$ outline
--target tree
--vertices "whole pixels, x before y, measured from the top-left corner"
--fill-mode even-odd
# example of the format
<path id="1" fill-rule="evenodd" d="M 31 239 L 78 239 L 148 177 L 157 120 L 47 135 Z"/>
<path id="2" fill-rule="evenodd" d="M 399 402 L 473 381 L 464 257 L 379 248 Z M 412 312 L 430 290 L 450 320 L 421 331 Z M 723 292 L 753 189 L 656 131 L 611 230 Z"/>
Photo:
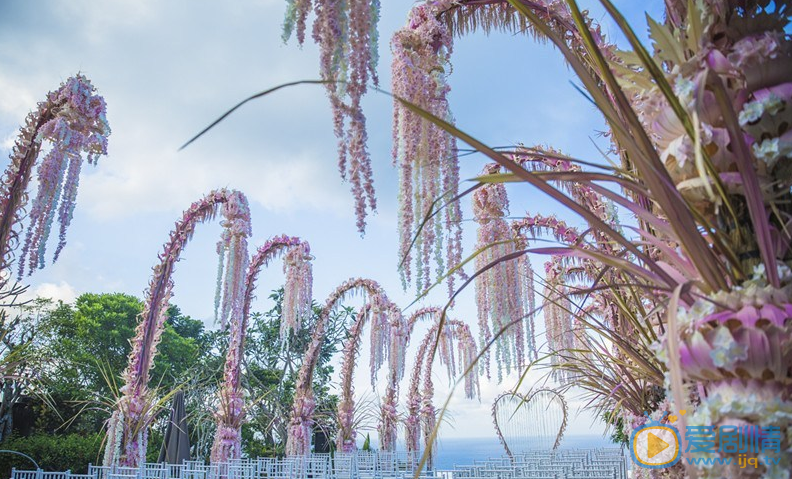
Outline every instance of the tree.
<path id="1" fill-rule="evenodd" d="M 29 304 L 24 304 L 20 306 L 11 305 L 9 309 L 0 311 L 0 368 L 2 372 L 0 381 L 0 442 L 12 434 L 13 426 L 13 408 L 22 397 L 25 390 L 30 388 L 34 385 L 38 375 L 36 369 L 29 366 L 33 357 L 30 353 L 39 329 L 38 318 L 42 310 L 48 303 L 43 300 L 36 300 Z"/>
<path id="2" fill-rule="evenodd" d="M 58 303 L 41 315 L 39 327 L 42 336 L 33 349 L 40 372 L 42 388 L 51 401 L 50 406 L 39 400 L 36 405 L 38 418 L 36 429 L 49 433 L 70 431 L 92 433 L 101 430 L 107 414 L 96 408 L 97 403 L 111 399 L 117 392 L 119 374 L 124 369 L 138 317 L 142 309 L 142 301 L 132 296 L 118 293 L 110 294 L 87 293 L 80 296 L 73 305 Z M 203 324 L 182 314 L 177 306 L 171 306 L 160 346 L 161 352 L 152 375 L 164 390 L 171 390 L 179 385 L 192 365 L 208 346 Z"/>
<path id="3" fill-rule="evenodd" d="M 246 389 L 252 404 L 248 412 L 248 423 L 243 429 L 243 448 L 247 455 L 255 455 L 256 451 L 264 449 L 281 453 L 285 444 L 291 404 L 293 400 L 295 383 L 319 313 L 319 306 L 314 302 L 312 317 L 304 321 L 299 330 L 290 334 L 288 341 L 281 345 L 279 337 L 284 290 L 280 289 L 269 296 L 276 303 L 268 312 L 252 314 L 245 346 L 243 385 Z M 317 400 L 317 426 L 326 430 L 330 438 L 336 423 L 333 419 L 337 398 L 330 394 L 330 381 L 334 368 L 328 363 L 347 334 L 346 324 L 351 323 L 352 308 L 344 308 L 331 315 L 326 337 L 322 347 L 319 362 L 315 372 L 314 389 Z"/>

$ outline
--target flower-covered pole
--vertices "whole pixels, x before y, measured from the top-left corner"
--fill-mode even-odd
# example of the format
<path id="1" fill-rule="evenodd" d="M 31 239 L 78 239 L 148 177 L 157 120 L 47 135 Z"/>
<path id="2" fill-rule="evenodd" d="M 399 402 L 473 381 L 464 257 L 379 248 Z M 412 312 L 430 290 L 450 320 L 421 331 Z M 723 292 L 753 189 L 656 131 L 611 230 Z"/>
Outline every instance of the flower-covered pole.
<path id="1" fill-rule="evenodd" d="M 395 354 L 403 357 L 403 348 L 398 347 L 401 342 L 396 338 L 397 343 L 391 343 L 397 335 L 401 320 L 401 311 L 394 303 L 373 305 L 367 304 L 360 309 L 353 325 L 349 332 L 349 338 L 344 346 L 341 373 L 341 394 L 338 405 L 338 430 L 336 442 L 337 450 L 345 453 L 354 451 L 356 446 L 355 440 L 354 419 L 353 377 L 362 336 L 362 331 L 366 324 L 370 323 L 371 335 L 371 371 L 370 378 L 373 388 L 376 378 L 376 374 L 386 359 L 392 364 L 391 356 Z"/>
<path id="2" fill-rule="evenodd" d="M 476 247 L 479 252 L 475 261 L 476 269 L 481 270 L 495 264 L 475 278 L 475 286 L 480 342 L 482 349 L 493 338 L 493 334 L 507 328 L 495 341 L 495 357 L 499 380 L 505 368 L 507 373 L 513 368 L 519 368 L 524 365 L 525 329 L 523 321 L 525 317 L 525 303 L 530 303 L 530 299 L 522 296 L 524 290 L 518 269 L 518 262 L 507 258 L 517 252 L 516 243 L 505 217 L 508 213 L 509 202 L 504 184 L 494 182 L 485 184 L 473 193 L 473 213 L 478 226 Z M 496 163 L 485 166 L 484 174 L 497 174 L 501 169 Z M 488 351 L 483 359 L 488 377 L 490 370 Z"/>
<path id="3" fill-rule="evenodd" d="M 339 141 L 339 168 L 342 178 L 350 181 L 354 197 L 358 229 L 363 233 L 365 226 L 366 209 L 376 210 L 376 202 L 372 176 L 371 160 L 367 147 L 366 119 L 361 106 L 361 100 L 367 91 L 369 80 L 378 85 L 376 69 L 378 57 L 378 38 L 377 25 L 379 18 L 380 0 L 287 0 L 288 5 L 284 23 L 283 40 L 287 41 L 294 32 L 301 46 L 305 39 L 307 17 L 313 9 L 315 15 L 312 36 L 320 49 L 320 74 L 331 102 L 335 134 Z"/>
<path id="4" fill-rule="evenodd" d="M 42 147 L 46 144 L 52 145 L 38 167 L 38 190 L 29 213 L 29 224 L 18 265 L 20 278 L 27 269 L 30 273 L 37 268 L 43 268 L 45 263 L 45 251 L 52 224 L 56 216 L 60 225 L 59 241 L 54 256 L 56 261 L 65 243 L 66 232 L 71 221 L 75 205 L 80 172 L 84 159 L 90 164 L 96 164 L 100 155 L 107 155 L 107 140 L 110 130 L 106 117 L 106 103 L 86 77 L 79 74 L 65 81 L 57 90 L 48 93 L 45 101 L 39 103 L 36 110 L 29 113 L 12 150 L 9 164 L 0 183 L 0 287 L 5 285 L 11 275 L 8 271 L 13 260 L 12 250 L 19 240 L 22 233 L 20 225 L 28 199 L 27 190 Z"/>
<path id="5" fill-rule="evenodd" d="M 434 257 L 439 275 L 461 264 L 461 213 L 458 201 L 450 201 L 458 193 L 459 171 L 456 143 L 453 137 L 406 106 L 401 100 L 407 101 L 440 118 L 453 122 L 447 98 L 450 88 L 445 79 L 450 72 L 449 60 L 453 47 L 453 39 L 447 27 L 437 19 L 438 5 L 427 3 L 416 5 L 409 14 L 407 25 L 394 33 L 390 44 L 393 52 L 392 73 L 392 90 L 395 96 L 393 107 L 393 159 L 398 166 L 400 179 L 399 212 L 400 271 L 405 285 L 412 281 L 413 269 L 416 275 L 415 284 L 420 293 L 432 283 L 431 266 Z M 454 293 L 454 279 L 463 274 L 461 269 L 448 277 L 449 294 Z"/>
<path id="6" fill-rule="evenodd" d="M 241 458 L 241 428 L 245 413 L 244 399 L 240 385 L 242 359 L 244 355 L 244 342 L 250 314 L 250 308 L 259 272 L 272 261 L 281 257 L 285 260 L 283 268 L 286 278 L 281 324 L 281 340 L 286 341 L 290 332 L 299 328 L 300 321 L 310 313 L 312 298 L 312 274 L 310 245 L 299 238 L 282 235 L 271 238 L 257 250 L 248 267 L 245 283 L 241 321 L 232 321 L 230 325 L 230 340 L 224 368 L 223 383 L 219 392 L 219 406 L 215 414 L 217 429 L 211 453 L 211 461 L 218 463 Z"/>
<path id="7" fill-rule="evenodd" d="M 342 300 L 349 295 L 357 292 L 366 295 L 366 300 L 372 307 L 371 314 L 387 315 L 387 305 L 389 301 L 379 284 L 373 280 L 358 278 L 348 280 L 335 289 L 327 299 L 321 310 L 300 370 L 297 379 L 293 407 L 290 420 L 286 448 L 286 455 L 304 455 L 310 453 L 312 426 L 313 428 L 313 413 L 316 406 L 313 388 L 313 372 L 318 362 L 322 344 L 325 336 L 327 324 L 331 313 Z M 387 318 L 370 320 L 378 324 L 387 323 Z"/>
<path id="8" fill-rule="evenodd" d="M 403 379 L 405 370 L 406 349 L 409 341 L 409 329 L 399 309 L 394 308 L 389 316 L 390 324 L 390 345 L 388 377 L 386 391 L 382 399 L 379 422 L 377 427 L 380 439 L 380 448 L 384 451 L 395 451 L 396 447 L 398 420 L 397 410 L 398 402 L 398 383 Z"/>
<path id="9" fill-rule="evenodd" d="M 640 87 L 650 75 L 644 69 L 623 78 L 626 92 L 675 188 L 700 215 L 708 236 L 728 245 L 729 251 L 719 247 L 718 265 L 728 272 L 718 278 L 726 283 L 708 289 L 696 301 L 679 300 L 679 310 L 671 310 L 659 354 L 670 372 L 666 390 L 676 409 L 684 407 L 688 391 L 696 391 L 701 399 L 694 414 L 686 418 L 688 427 L 738 426 L 744 431 L 761 431 L 746 434 L 751 439 L 772 440 L 775 451 L 748 451 L 748 457 L 775 456 L 776 463 L 759 460 L 760 466 L 750 471 L 727 465 L 738 460 L 738 451 L 718 450 L 715 464 L 696 468 L 703 477 L 784 477 L 792 467 L 789 453 L 792 434 L 792 295 L 789 174 L 792 157 L 792 40 L 787 32 L 792 13 L 788 5 L 759 1 L 691 3 L 670 8 L 665 25 L 653 24 L 654 56 L 667 67 L 665 81 L 674 94 L 664 93 L 658 84 Z M 686 254 L 686 259 L 704 273 L 695 255 Z"/>
<path id="10" fill-rule="evenodd" d="M 423 400 L 420 388 L 421 373 L 423 368 L 430 374 L 435 355 L 429 352 L 438 339 L 438 332 L 441 324 L 437 321 L 426 334 L 420 344 L 410 376 L 410 380 L 407 398 L 407 417 L 405 423 L 405 434 L 407 451 L 418 451 L 420 447 L 420 436 L 421 432 L 420 419 L 427 404 Z M 442 364 L 446 365 L 449 378 L 454 377 L 456 366 L 453 361 L 453 340 L 456 336 L 458 343 L 457 349 L 460 370 L 464 371 L 475 362 L 477 355 L 476 343 L 467 325 L 459 320 L 447 318 L 443 324 L 443 328 L 437 346 Z M 472 399 L 480 394 L 478 376 L 474 370 L 465 375 L 465 396 Z M 434 418 L 434 410 L 429 398 L 429 405 Z M 424 394 L 432 391 L 424 389 Z"/>
<path id="11" fill-rule="evenodd" d="M 166 320 L 168 303 L 172 295 L 172 276 L 175 265 L 198 224 L 212 220 L 219 212 L 223 217 L 223 234 L 218 246 L 219 255 L 225 258 L 225 272 L 219 275 L 218 289 L 222 290 L 221 319 L 223 324 L 230 319 L 231 323 L 241 322 L 245 272 L 248 264 L 247 239 L 251 233 L 249 206 L 246 197 L 238 191 L 222 189 L 210 193 L 198 202 L 193 203 L 176 225 L 160 257 L 160 263 L 154 267 L 143 311 L 133 339 L 128 365 L 123 376 L 124 384 L 114 412 L 109 421 L 104 464 L 134 467 L 144 461 L 148 437 L 148 427 L 156 415 L 155 393 L 148 388 L 149 375 Z"/>
<path id="12" fill-rule="evenodd" d="M 398 422 L 397 408 L 399 388 L 399 383 L 403 377 L 404 370 L 398 373 L 391 368 L 388 377 L 388 384 L 381 403 L 378 428 L 380 449 L 384 451 L 395 451 L 397 446 Z M 401 350 L 406 350 L 415 325 L 419 320 L 426 319 L 437 321 L 442 313 L 442 308 L 432 306 L 418 309 L 410 315 L 402 325 L 397 334 L 392 334 L 392 338 L 402 342 Z"/>
<path id="13" fill-rule="evenodd" d="M 453 320 L 447 320 L 440 334 L 440 339 L 437 345 L 441 364 L 446 364 L 450 379 L 455 376 L 457 366 L 454 361 L 453 353 L 454 341 L 457 341 L 456 349 L 459 360 L 459 369 L 463 372 L 475 362 L 478 353 L 475 339 L 471 333 L 469 327 L 464 322 Z M 420 416 L 423 424 L 424 446 L 430 450 L 427 466 L 431 470 L 435 450 L 435 446 L 432 436 L 436 426 L 436 410 L 433 404 L 434 389 L 432 377 L 432 370 L 435 354 L 427 349 L 425 353 L 424 376 L 423 390 L 421 396 Z M 466 398 L 473 399 L 480 395 L 479 375 L 472 369 L 464 375 Z M 434 331 L 435 336 L 429 340 L 437 340 L 437 331 Z"/>

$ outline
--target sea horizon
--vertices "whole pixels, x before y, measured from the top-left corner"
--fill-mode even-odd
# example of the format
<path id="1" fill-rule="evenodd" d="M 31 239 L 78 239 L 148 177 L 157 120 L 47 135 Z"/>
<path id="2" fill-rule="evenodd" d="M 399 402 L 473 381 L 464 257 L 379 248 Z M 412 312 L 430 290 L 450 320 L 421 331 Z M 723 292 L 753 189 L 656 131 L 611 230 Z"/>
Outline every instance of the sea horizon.
<path id="1" fill-rule="evenodd" d="M 472 465 L 474 460 L 484 460 L 490 458 L 502 457 L 506 455 L 504 447 L 496 436 L 484 436 L 482 437 L 459 437 L 439 438 L 437 446 L 434 464 L 436 470 L 445 470 L 452 469 L 456 466 Z M 606 436 L 596 434 L 592 435 L 565 435 L 559 447 L 561 449 L 597 448 L 602 447 L 619 447 Z M 372 434 L 371 440 L 373 448 L 378 448 L 376 441 Z M 400 451 L 404 449 L 404 443 L 400 441 L 397 447 Z"/>

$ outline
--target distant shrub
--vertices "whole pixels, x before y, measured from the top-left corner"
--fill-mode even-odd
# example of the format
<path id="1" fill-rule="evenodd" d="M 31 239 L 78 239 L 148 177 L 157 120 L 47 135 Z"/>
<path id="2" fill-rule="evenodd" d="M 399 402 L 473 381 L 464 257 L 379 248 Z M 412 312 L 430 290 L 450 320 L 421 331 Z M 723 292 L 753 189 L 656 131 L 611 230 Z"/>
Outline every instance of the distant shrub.
<path id="1" fill-rule="evenodd" d="M 69 470 L 73 473 L 87 474 L 88 464 L 101 464 L 103 456 L 104 433 L 83 435 L 79 434 L 56 435 L 38 434 L 27 437 L 11 436 L 0 444 L 0 450 L 11 450 L 23 453 L 33 458 L 44 471 L 64 471 Z M 18 455 L 7 453 L 0 453 L 0 479 L 6 479 L 10 477 L 12 468 L 28 470 L 34 469 L 34 465 L 28 460 Z M 157 460 L 162 439 L 160 434 L 152 433 L 147 454 L 147 460 L 153 462 Z"/>
<path id="2" fill-rule="evenodd" d="M 60 435 L 51 435 L 39 434 L 27 437 L 11 436 L 0 444 L 0 449 L 18 451 L 32 457 L 44 471 L 61 471 L 70 470 L 74 473 L 86 473 L 88 463 L 96 464 L 102 460 L 101 450 L 104 434 L 82 435 L 78 434 Z M 31 470 L 35 466 L 28 460 L 18 455 L 7 453 L 0 453 L 0 478 L 10 478 L 12 468 Z"/>

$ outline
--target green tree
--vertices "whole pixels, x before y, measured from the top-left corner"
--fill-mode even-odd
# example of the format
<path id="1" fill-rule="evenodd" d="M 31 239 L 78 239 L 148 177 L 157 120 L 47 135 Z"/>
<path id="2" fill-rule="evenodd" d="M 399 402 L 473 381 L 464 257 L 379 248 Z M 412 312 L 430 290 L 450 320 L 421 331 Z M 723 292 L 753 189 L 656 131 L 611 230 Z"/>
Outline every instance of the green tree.
<path id="1" fill-rule="evenodd" d="M 251 396 L 257 398 L 256 407 L 250 411 L 249 422 L 260 432 L 259 441 L 280 451 L 285 444 L 286 434 L 297 375 L 299 371 L 321 308 L 314 302 L 312 317 L 304 320 L 299 331 L 292 333 L 284 345 L 279 338 L 283 293 L 282 289 L 274 292 L 270 297 L 275 303 L 274 307 L 265 313 L 252 315 L 245 355 L 246 373 L 243 380 Z M 317 403 L 315 417 L 317 426 L 325 430 L 329 437 L 333 437 L 336 423 L 334 418 L 338 398 L 330 393 L 330 382 L 333 369 L 330 360 L 347 334 L 347 325 L 351 323 L 354 316 L 352 308 L 342 308 L 331 315 L 314 378 L 314 387 Z M 254 448 L 254 441 L 243 441 L 243 448 Z"/>
<path id="2" fill-rule="evenodd" d="M 142 304 L 138 298 L 124 294 L 99 294 L 87 293 L 80 296 L 73 305 L 60 303 L 41 319 L 40 329 L 45 337 L 37 347 L 43 386 L 52 404 L 37 403 L 37 430 L 50 433 L 72 431 L 91 433 L 101 430 L 107 413 L 89 405 L 111 400 L 121 374 L 126 367 L 128 355 L 131 349 L 130 340 L 134 334 Z M 167 392 L 185 380 L 185 374 L 207 346 L 203 324 L 182 314 L 177 307 L 171 306 L 169 312 L 152 375 L 152 383 Z"/>

